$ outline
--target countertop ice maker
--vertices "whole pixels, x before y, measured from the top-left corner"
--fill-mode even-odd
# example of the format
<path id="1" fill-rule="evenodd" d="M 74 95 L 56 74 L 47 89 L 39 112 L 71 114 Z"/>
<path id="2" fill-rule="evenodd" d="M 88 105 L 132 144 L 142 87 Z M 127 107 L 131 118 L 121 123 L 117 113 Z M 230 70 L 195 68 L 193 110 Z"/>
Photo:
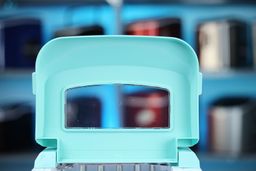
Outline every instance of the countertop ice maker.
<path id="1" fill-rule="evenodd" d="M 36 97 L 36 142 L 45 148 L 38 156 L 35 161 L 33 171 L 132 171 L 162 171 L 166 170 L 179 171 L 183 170 L 190 171 L 200 171 L 200 163 L 194 152 L 189 148 L 197 143 L 199 139 L 199 98 L 202 86 L 202 75 L 199 70 L 198 58 L 192 48 L 182 40 L 175 38 L 143 36 L 78 36 L 57 38 L 50 41 L 41 49 L 37 57 L 35 71 L 32 76 L 33 82 L 33 92 Z M 69 126 L 68 118 L 66 114 L 67 106 L 67 91 L 73 88 L 109 85 L 130 85 L 152 87 L 164 90 L 168 96 L 167 100 L 168 110 L 168 118 L 164 126 L 158 125 L 151 127 L 129 127 L 81 125 Z M 149 112 L 145 109 L 139 121 L 148 121 Z M 136 106 L 142 98 L 133 99 L 128 103 Z M 105 112 L 107 116 L 102 116 L 103 119 L 111 119 L 111 112 Z M 98 100 L 96 106 L 101 106 Z"/>

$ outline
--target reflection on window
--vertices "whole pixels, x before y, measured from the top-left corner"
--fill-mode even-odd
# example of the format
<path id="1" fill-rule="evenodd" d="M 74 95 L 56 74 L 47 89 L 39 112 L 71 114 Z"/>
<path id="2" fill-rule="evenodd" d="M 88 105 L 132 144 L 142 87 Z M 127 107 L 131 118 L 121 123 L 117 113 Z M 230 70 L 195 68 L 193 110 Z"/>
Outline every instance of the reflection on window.
<path id="1" fill-rule="evenodd" d="M 168 94 L 166 91 L 153 89 L 154 90 L 144 92 L 140 92 L 129 94 L 124 96 L 124 110 L 123 115 L 124 113 L 124 127 L 143 127 L 147 128 L 162 127 L 169 127 L 169 112 L 168 108 L 169 104 L 169 99 Z"/>
<path id="2" fill-rule="evenodd" d="M 69 127 L 101 127 L 101 104 L 99 100 L 100 99 L 95 98 L 85 97 L 79 97 L 72 99 L 68 100 L 66 111 L 66 126 Z"/>
<path id="3" fill-rule="evenodd" d="M 168 91 L 164 89 L 155 87 L 136 85 L 108 84 L 110 85 L 102 85 L 78 87 L 66 90 L 66 95 L 65 124 L 66 128 L 170 128 L 170 118 L 169 114 L 170 108 L 169 104 L 170 96 Z"/>

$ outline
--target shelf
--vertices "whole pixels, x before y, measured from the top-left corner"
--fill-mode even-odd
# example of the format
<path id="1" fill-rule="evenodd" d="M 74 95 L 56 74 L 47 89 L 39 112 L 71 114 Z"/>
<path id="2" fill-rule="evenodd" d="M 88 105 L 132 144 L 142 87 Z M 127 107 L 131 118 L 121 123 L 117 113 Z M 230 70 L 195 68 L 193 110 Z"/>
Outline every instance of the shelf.
<path id="1" fill-rule="evenodd" d="M 218 79 L 224 77 L 222 78 L 233 77 L 242 76 L 247 75 L 256 76 L 256 70 L 251 69 L 247 69 L 241 70 L 243 69 L 237 70 L 231 69 L 233 70 L 227 70 L 215 72 L 201 72 L 203 73 L 203 77 L 205 78 L 216 79 L 214 78 Z"/>
<path id="2" fill-rule="evenodd" d="M 31 75 L 34 71 L 34 69 L 8 69 L 6 70 L 0 70 L 0 77 L 5 76 L 11 76 L 26 75 Z"/>
<path id="3" fill-rule="evenodd" d="M 200 161 L 202 170 L 205 171 L 245 171 L 243 170 L 250 171 L 255 171 L 256 169 L 256 155 L 251 155 L 240 157 L 231 157 L 216 155 L 211 154 L 207 153 L 200 153 L 199 152 L 198 157 Z"/>
<path id="4" fill-rule="evenodd" d="M 24 152 L 20 153 L 16 153 L 6 154 L 1 154 L 0 157 L 0 170 L 3 171 L 28 171 L 32 170 L 34 162 L 34 161 L 36 157 L 39 153 L 31 153 Z"/>
<path id="5" fill-rule="evenodd" d="M 6 71 L 1 71 L 0 74 L 0 90 L 1 94 L 0 99 L 0 104 L 2 104 L 14 102 L 23 102 L 34 103 L 34 96 L 32 93 L 32 70 L 10 70 Z"/>

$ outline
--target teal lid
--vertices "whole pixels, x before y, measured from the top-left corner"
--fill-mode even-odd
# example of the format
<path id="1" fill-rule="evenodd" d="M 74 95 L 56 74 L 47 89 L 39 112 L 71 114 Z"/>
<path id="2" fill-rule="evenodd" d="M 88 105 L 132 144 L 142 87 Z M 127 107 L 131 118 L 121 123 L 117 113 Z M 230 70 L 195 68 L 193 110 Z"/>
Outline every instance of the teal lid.
<path id="1" fill-rule="evenodd" d="M 175 38 L 157 37 L 123 36 L 93 36 L 91 37 L 76 37 L 58 38 L 51 41 L 42 48 L 37 58 L 36 65 L 36 69 L 33 75 L 33 91 L 36 96 L 36 140 L 40 145 L 57 149 L 57 163 L 139 163 L 143 162 L 150 163 L 176 163 L 178 160 L 178 149 L 192 146 L 198 142 L 199 137 L 198 106 L 199 96 L 201 92 L 202 77 L 199 68 L 197 57 L 191 47 L 183 41 Z M 150 86 L 164 88 L 170 92 L 170 127 L 159 129 L 120 129 L 85 129 L 81 128 L 73 129 L 69 129 L 65 127 L 65 93 L 67 89 L 83 86 L 102 85 L 105 84 L 126 84 Z"/>

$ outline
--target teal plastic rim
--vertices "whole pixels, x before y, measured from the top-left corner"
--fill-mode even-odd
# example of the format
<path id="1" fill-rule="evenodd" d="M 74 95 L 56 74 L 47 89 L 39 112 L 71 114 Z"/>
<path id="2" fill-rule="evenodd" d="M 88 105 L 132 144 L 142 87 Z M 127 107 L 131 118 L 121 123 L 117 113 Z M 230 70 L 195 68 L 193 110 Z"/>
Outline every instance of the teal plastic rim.
<path id="1" fill-rule="evenodd" d="M 42 48 L 37 58 L 36 65 L 36 70 L 33 74 L 33 91 L 36 96 L 36 140 L 40 145 L 57 149 L 57 163 L 139 163 L 174 163 L 178 161 L 178 148 L 189 147 L 197 143 L 199 138 L 198 107 L 198 98 L 201 92 L 202 76 L 199 71 L 198 60 L 192 48 L 185 42 L 176 38 L 156 37 L 130 36 L 91 36 L 87 37 L 74 37 L 58 38 L 51 41 Z M 65 103 L 65 91 L 70 88 L 93 85 L 100 85 L 102 84 L 128 84 L 152 86 L 167 89 L 171 94 L 171 128 L 163 129 L 65 129 L 64 109 Z"/>

